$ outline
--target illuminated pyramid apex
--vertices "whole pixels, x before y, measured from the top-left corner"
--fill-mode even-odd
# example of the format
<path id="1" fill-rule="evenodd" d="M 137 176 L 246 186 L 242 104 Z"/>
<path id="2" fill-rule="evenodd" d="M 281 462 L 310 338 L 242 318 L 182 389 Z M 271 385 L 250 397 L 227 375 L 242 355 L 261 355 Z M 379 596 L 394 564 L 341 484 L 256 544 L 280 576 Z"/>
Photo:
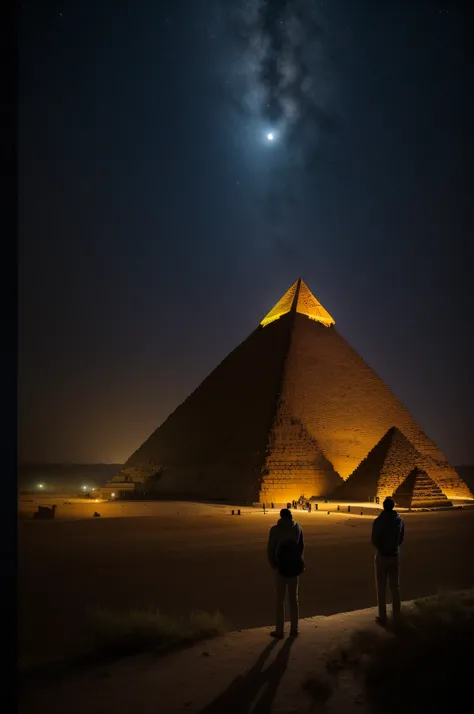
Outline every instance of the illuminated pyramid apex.
<path id="1" fill-rule="evenodd" d="M 259 325 L 265 326 L 276 320 L 285 314 L 292 311 L 305 315 L 311 319 L 319 322 L 328 327 L 335 324 L 334 320 L 312 293 L 300 277 L 288 290 L 264 318 Z"/>

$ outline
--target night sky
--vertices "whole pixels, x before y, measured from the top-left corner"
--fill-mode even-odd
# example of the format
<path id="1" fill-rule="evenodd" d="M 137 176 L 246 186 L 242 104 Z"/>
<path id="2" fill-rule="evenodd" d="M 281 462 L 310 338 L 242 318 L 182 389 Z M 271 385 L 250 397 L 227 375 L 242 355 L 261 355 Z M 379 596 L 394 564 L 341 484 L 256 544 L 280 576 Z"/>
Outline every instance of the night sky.
<path id="1" fill-rule="evenodd" d="M 472 24 L 467 2 L 395 2 L 272 0 L 185 0 L 116 2 L 66 0 L 54 3 L 23 2 L 19 19 L 19 278 L 19 455 L 20 461 L 123 462 L 233 348 L 240 343 L 300 275 L 335 319 L 337 329 L 385 381 L 454 464 L 474 463 L 472 364 L 473 295 L 469 243 L 473 235 L 473 56 L 468 48 Z"/>

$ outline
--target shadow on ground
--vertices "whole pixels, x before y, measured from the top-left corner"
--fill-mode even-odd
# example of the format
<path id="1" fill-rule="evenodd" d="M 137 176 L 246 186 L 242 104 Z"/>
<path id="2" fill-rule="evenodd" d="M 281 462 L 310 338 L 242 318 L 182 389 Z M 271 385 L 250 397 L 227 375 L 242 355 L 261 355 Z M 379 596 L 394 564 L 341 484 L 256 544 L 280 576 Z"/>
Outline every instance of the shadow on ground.
<path id="1" fill-rule="evenodd" d="M 293 639 L 287 639 L 276 656 L 272 664 L 263 669 L 265 662 L 278 643 L 276 640 L 268 644 L 257 659 L 255 663 L 248 672 L 235 678 L 226 690 L 203 709 L 199 714 L 220 714 L 224 712 L 228 714 L 247 714 L 251 709 L 253 714 L 269 714 L 279 686 L 287 668 L 291 647 L 293 643 Z M 261 691 L 261 696 L 256 700 Z"/>

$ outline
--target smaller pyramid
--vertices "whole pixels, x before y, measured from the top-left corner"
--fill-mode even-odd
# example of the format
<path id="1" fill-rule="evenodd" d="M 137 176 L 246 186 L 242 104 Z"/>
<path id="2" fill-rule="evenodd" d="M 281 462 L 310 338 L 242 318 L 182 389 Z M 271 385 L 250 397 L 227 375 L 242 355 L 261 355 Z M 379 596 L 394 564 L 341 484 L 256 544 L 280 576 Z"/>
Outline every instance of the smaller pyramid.
<path id="1" fill-rule="evenodd" d="M 388 496 L 392 496 L 413 470 L 417 467 L 424 472 L 437 488 L 442 500 L 446 499 L 443 505 L 449 505 L 447 498 L 437 483 L 440 476 L 444 473 L 440 465 L 428 456 L 420 453 L 406 436 L 397 427 L 391 427 L 349 477 L 332 495 L 332 497 L 346 500 L 367 501 L 377 496 L 382 500 Z"/>
<path id="2" fill-rule="evenodd" d="M 382 499 L 387 496 L 391 496 L 415 466 L 422 465 L 423 458 L 413 445 L 397 427 L 391 427 L 373 448 L 349 477 L 334 493 L 334 497 L 346 500 L 367 501 L 377 496 Z"/>
<path id="3" fill-rule="evenodd" d="M 452 502 L 447 499 L 446 495 L 442 492 L 440 488 L 424 470 L 416 466 L 408 475 L 396 490 L 393 495 L 396 505 L 407 508 L 435 508 L 452 506 Z"/>
<path id="4" fill-rule="evenodd" d="M 302 279 L 300 278 L 293 284 L 259 324 L 264 327 L 290 312 L 296 312 L 304 315 L 328 327 L 335 324 L 335 321 L 311 292 Z"/>

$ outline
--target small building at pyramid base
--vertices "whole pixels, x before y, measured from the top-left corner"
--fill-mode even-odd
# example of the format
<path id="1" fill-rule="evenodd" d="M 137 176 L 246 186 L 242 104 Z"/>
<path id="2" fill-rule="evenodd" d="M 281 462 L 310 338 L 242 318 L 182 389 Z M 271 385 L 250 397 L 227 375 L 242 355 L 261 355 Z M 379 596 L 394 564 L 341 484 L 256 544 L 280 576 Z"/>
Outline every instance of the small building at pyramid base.
<path id="1" fill-rule="evenodd" d="M 307 499 L 329 495 L 345 483 L 392 426 L 398 429 L 421 455 L 436 465 L 436 477 L 428 471 L 448 497 L 472 497 L 470 491 L 439 449 L 428 437 L 386 385 L 336 330 L 334 320 L 300 278 L 292 285 L 251 334 L 224 359 L 197 388 L 150 436 L 130 457 L 122 469 L 101 491 L 106 498 L 114 494 L 129 496 L 145 492 L 159 498 L 220 501 L 237 504 L 292 502 L 302 495 Z M 393 491 L 416 463 L 389 484 Z"/>
<path id="2" fill-rule="evenodd" d="M 396 505 L 406 508 L 432 508 L 449 507 L 453 505 L 439 487 L 427 473 L 422 469 L 415 467 L 392 495 Z"/>
<path id="3" fill-rule="evenodd" d="M 143 485 L 140 481 L 134 482 L 130 479 L 125 480 L 112 480 L 106 483 L 100 490 L 100 495 L 102 498 L 113 499 L 131 499 L 140 497 L 140 495 L 145 495 L 145 491 L 143 489 Z"/>

